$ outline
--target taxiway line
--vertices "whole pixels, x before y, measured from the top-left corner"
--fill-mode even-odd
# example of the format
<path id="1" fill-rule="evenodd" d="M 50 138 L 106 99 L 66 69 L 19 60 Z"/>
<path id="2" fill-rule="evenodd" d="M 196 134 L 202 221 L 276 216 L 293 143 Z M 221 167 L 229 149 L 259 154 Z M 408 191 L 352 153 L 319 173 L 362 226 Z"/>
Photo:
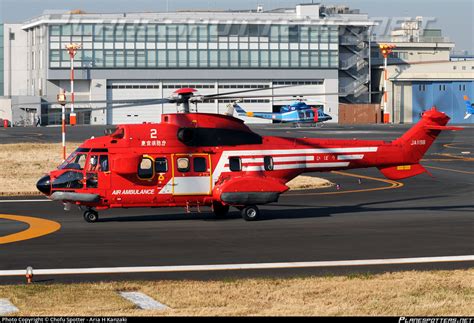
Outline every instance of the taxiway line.
<path id="1" fill-rule="evenodd" d="M 21 199 L 23 200 L 0 200 L 0 203 L 15 203 L 32 202 L 52 202 L 52 200 L 46 199 L 29 199 L 31 200 L 25 199 Z"/>
<path id="2" fill-rule="evenodd" d="M 34 269 L 34 275 L 66 275 L 89 274 L 109 274 L 132 273 L 153 273 L 176 272 L 222 271 L 233 270 L 251 270 L 274 269 L 332 267 L 359 266 L 384 265 L 415 264 L 450 262 L 469 262 L 474 261 L 474 255 L 464 255 L 460 256 L 421 257 L 411 258 L 378 259 L 362 260 L 322 261 L 304 262 L 257 263 L 239 264 L 198 265 L 164 266 L 119 267 L 83 268 L 45 269 Z M 25 275 L 25 269 L 21 270 L 4 270 L 0 271 L 0 276 L 14 276 Z"/>
<path id="3" fill-rule="evenodd" d="M 353 193 L 366 192 L 382 190 L 401 188 L 405 185 L 403 183 L 391 180 L 380 178 L 355 174 L 339 171 L 332 171 L 331 173 L 347 176 L 376 181 L 382 182 L 390 184 L 390 186 L 386 186 L 373 188 L 354 190 L 332 192 L 302 193 L 290 193 L 284 195 L 286 196 L 309 195 L 323 195 L 342 194 Z"/>
<path id="4" fill-rule="evenodd" d="M 446 168 L 431 166 L 425 166 L 423 167 L 435 169 L 448 171 L 460 173 L 469 174 L 474 174 L 474 172 L 465 171 L 459 170 L 454 169 Z"/>

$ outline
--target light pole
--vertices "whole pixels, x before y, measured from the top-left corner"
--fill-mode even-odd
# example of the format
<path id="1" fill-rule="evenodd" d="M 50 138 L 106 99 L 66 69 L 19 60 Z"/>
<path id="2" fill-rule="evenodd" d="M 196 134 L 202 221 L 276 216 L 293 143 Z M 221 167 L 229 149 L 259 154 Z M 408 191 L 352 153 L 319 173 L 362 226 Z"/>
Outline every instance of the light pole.
<path id="1" fill-rule="evenodd" d="M 70 125 L 72 126 L 76 125 L 76 115 L 74 111 L 74 58 L 77 52 L 77 50 L 81 48 L 80 44 L 71 43 L 66 45 L 66 49 L 67 49 L 70 56 L 70 69 L 71 67 L 70 81 L 71 91 L 70 89 L 71 95 L 71 106 L 70 121 Z"/>
<path id="2" fill-rule="evenodd" d="M 58 103 L 62 106 L 62 122 L 61 126 L 62 132 L 62 150 L 63 162 L 66 158 L 66 150 L 65 133 L 66 129 L 65 116 L 66 95 L 64 89 L 63 88 L 60 93 L 57 95 L 57 99 Z"/>
<path id="3" fill-rule="evenodd" d="M 384 93 L 383 102 L 382 115 L 382 119 L 385 123 L 385 116 L 384 118 L 385 113 L 387 110 L 387 105 L 388 97 L 387 86 L 388 74 L 387 67 L 388 57 L 395 47 L 395 45 L 391 44 L 380 44 L 379 46 L 381 53 L 384 58 L 384 80 L 383 85 Z"/>

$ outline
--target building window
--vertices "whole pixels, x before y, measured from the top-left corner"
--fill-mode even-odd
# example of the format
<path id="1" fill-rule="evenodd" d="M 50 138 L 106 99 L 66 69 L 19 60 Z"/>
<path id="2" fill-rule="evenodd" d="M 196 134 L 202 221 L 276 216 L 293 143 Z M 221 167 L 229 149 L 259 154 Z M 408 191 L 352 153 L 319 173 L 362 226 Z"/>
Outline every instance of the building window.
<path id="1" fill-rule="evenodd" d="M 329 53 L 326 51 L 320 51 L 320 65 L 322 68 L 329 67 Z"/>
<path id="2" fill-rule="evenodd" d="M 196 50 L 190 50 L 188 53 L 188 63 L 190 67 L 197 67 L 198 65 L 198 51 Z"/>
<path id="3" fill-rule="evenodd" d="M 201 42 L 207 42 L 208 40 L 208 25 L 200 25 L 198 28 L 198 41 Z"/>
<path id="4" fill-rule="evenodd" d="M 311 26 L 310 29 L 310 38 L 309 42 L 311 43 L 315 43 L 315 44 L 319 43 L 319 27 L 317 26 Z"/>
<path id="5" fill-rule="evenodd" d="M 68 68 L 69 57 L 63 47 L 72 41 L 80 43 L 84 45 L 75 60 L 82 63 L 82 67 L 96 67 L 141 68 L 145 67 L 156 68 L 185 68 L 189 67 L 198 68 L 235 68 L 239 67 L 248 68 L 338 68 L 339 52 L 328 48 L 328 43 L 338 43 L 338 26 L 324 26 L 233 24 L 115 24 L 83 24 L 49 25 L 49 55 L 50 66 Z M 326 43 L 323 50 L 310 49 L 309 43 L 317 45 L 321 42 Z M 114 51 L 113 57 L 106 51 Z M 29 36 L 33 36 L 34 30 Z"/>
<path id="6" fill-rule="evenodd" d="M 56 25 L 52 25 L 54 26 L 50 26 L 50 36 L 60 36 L 61 33 L 60 26 Z"/>
<path id="7" fill-rule="evenodd" d="M 105 66 L 106 67 L 114 67 L 114 51 L 112 50 L 107 50 L 106 49 L 104 58 Z"/>
<path id="8" fill-rule="evenodd" d="M 320 66 L 319 59 L 319 52 L 317 51 L 311 51 L 310 54 L 310 66 L 313 67 L 318 67 Z"/>
<path id="9" fill-rule="evenodd" d="M 199 66 L 202 67 L 208 67 L 208 51 L 206 50 L 199 50 Z"/>
<path id="10" fill-rule="evenodd" d="M 136 53 L 136 63 L 137 67 L 145 67 L 146 65 L 146 51 L 144 50 L 137 50 Z"/>

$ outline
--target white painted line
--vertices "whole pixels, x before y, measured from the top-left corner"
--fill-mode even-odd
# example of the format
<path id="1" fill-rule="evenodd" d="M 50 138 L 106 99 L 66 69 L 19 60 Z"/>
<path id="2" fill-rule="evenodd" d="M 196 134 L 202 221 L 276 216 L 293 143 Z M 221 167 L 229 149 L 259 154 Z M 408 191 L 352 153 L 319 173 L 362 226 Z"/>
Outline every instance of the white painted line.
<path id="1" fill-rule="evenodd" d="M 33 200 L 0 200 L 0 203 L 15 203 L 32 202 L 52 202 L 52 200 L 46 199 L 37 199 Z"/>
<path id="2" fill-rule="evenodd" d="M 474 255 L 465 255 L 461 256 L 422 257 L 412 258 L 406 258 L 384 259 L 359 260 L 325 261 L 303 262 L 262 263 L 236 264 L 206 265 L 159 266 L 125 267 L 79 268 L 51 269 L 35 269 L 34 275 L 57 275 L 80 274 L 106 274 L 121 273 L 174 272 L 220 271 L 229 270 L 269 269 L 302 268 L 334 267 L 349 266 L 389 265 L 400 264 L 417 264 L 428 263 L 451 262 L 461 262 L 474 261 Z M 23 269 L 19 270 L 4 270 L 0 271 L 0 276 L 24 276 L 26 270 Z"/>
<path id="3" fill-rule="evenodd" d="M 160 303 L 155 300 L 147 295 L 140 292 L 120 292 L 120 295 L 126 299 L 130 301 L 136 305 L 141 309 L 148 310 L 163 310 L 170 309 L 165 305 Z"/>
<path id="4" fill-rule="evenodd" d="M 19 309 L 12 304 L 8 299 L 0 299 L 0 315 L 7 315 L 19 311 Z"/>

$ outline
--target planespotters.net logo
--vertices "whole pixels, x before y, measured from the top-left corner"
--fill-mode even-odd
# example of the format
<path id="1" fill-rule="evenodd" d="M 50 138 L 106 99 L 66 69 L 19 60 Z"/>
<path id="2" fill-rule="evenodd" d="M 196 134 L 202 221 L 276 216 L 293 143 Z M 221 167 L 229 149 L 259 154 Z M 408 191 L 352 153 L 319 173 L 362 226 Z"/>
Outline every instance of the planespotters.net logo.
<path id="1" fill-rule="evenodd" d="M 474 318 L 470 317 L 445 317 L 447 318 L 439 317 L 435 317 L 431 318 L 427 317 L 400 317 L 398 322 L 401 323 L 474 323 Z"/>

